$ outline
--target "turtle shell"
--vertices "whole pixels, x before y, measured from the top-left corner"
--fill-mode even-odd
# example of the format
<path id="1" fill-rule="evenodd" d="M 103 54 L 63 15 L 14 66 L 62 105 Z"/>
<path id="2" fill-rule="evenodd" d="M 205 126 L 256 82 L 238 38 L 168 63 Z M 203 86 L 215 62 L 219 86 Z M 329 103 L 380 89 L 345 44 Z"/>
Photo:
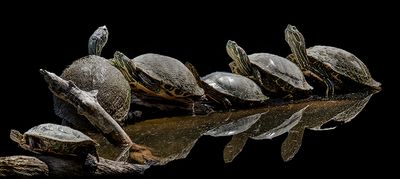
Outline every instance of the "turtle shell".
<path id="1" fill-rule="evenodd" d="M 118 69 L 111 65 L 107 59 L 98 56 L 90 55 L 74 61 L 69 67 L 65 69 L 61 75 L 62 79 L 73 81 L 80 89 L 85 91 L 98 90 L 97 99 L 99 103 L 105 110 L 108 113 L 118 122 L 123 122 L 127 117 L 130 106 L 130 102 L 131 96 L 130 91 L 130 87 L 127 81 Z M 56 115 L 57 115 L 73 125 L 76 128 L 81 129 L 91 125 L 90 124 L 87 119 L 77 113 L 76 108 L 70 104 L 54 96 L 54 108 Z"/>
<path id="2" fill-rule="evenodd" d="M 79 155 L 81 153 L 87 151 L 92 151 L 97 144 L 97 143 L 87 136 L 81 132 L 66 126 L 59 125 L 55 124 L 47 123 L 33 127 L 26 132 L 24 134 L 25 143 L 29 146 L 31 150 L 38 152 L 47 152 L 64 155 L 75 154 Z"/>
<path id="3" fill-rule="evenodd" d="M 133 59 L 135 66 L 141 70 L 153 79 L 161 82 L 161 84 L 167 85 L 171 86 L 174 91 L 174 95 L 179 96 L 204 96 L 204 91 L 197 83 L 195 78 L 188 68 L 182 63 L 178 60 L 174 58 L 162 55 L 157 54 L 147 53 L 139 56 Z M 175 92 L 178 90 L 180 92 Z"/>
<path id="4" fill-rule="evenodd" d="M 264 72 L 279 78 L 283 80 L 294 87 L 303 90 L 309 90 L 313 89 L 307 82 L 302 72 L 298 66 L 289 60 L 285 58 L 275 55 L 267 53 L 255 53 L 248 56 L 251 63 L 256 66 Z"/>
<path id="5" fill-rule="evenodd" d="M 315 46 L 307 49 L 307 55 L 312 58 L 323 64 L 329 69 L 333 70 L 335 72 L 345 76 L 361 84 L 376 88 L 378 88 L 381 84 L 373 79 L 368 69 L 364 63 L 354 55 L 342 49 L 334 47 L 326 46 Z"/>
<path id="6" fill-rule="evenodd" d="M 207 75 L 202 78 L 203 81 L 215 89 L 222 94 L 237 98 L 241 100 L 248 101 L 263 101 L 269 98 L 262 93 L 261 88 L 253 81 L 246 77 L 239 75 L 231 73 L 223 72 L 214 72 Z"/>

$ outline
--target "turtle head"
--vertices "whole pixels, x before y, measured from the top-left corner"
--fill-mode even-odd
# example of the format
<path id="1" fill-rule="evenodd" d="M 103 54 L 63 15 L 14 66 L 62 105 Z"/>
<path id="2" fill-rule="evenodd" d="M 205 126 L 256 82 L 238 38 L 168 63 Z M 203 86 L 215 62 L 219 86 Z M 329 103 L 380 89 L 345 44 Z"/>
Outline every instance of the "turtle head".
<path id="1" fill-rule="evenodd" d="M 228 54 L 232 59 L 236 66 L 237 67 L 235 71 L 232 71 L 235 73 L 246 76 L 252 76 L 253 72 L 249 58 L 243 48 L 242 48 L 235 42 L 229 39 L 226 45 L 226 50 Z"/>
<path id="2" fill-rule="evenodd" d="M 306 69 L 308 65 L 308 59 L 306 49 L 305 40 L 303 36 L 298 29 L 294 26 L 289 24 L 286 28 L 285 31 L 285 39 L 289 46 L 290 46 L 292 54 L 293 54 L 295 59 L 291 59 L 303 70 Z"/>
<path id="3" fill-rule="evenodd" d="M 286 41 L 292 49 L 292 45 L 294 47 L 304 47 L 305 49 L 305 40 L 303 36 L 295 26 L 289 24 L 286 28 L 285 31 L 285 39 Z"/>
<path id="4" fill-rule="evenodd" d="M 131 83 L 135 83 L 136 81 L 135 76 L 136 72 L 136 68 L 133 62 L 125 55 L 121 52 L 120 51 L 116 51 L 112 60 L 111 59 L 111 64 L 117 68 L 123 75 L 128 82 Z"/>
<path id="5" fill-rule="evenodd" d="M 240 59 L 247 55 L 245 51 L 234 41 L 230 40 L 229 39 L 226 45 L 226 50 L 228 54 L 232 59 L 233 61 L 237 63 L 240 62 Z"/>
<path id="6" fill-rule="evenodd" d="M 109 33 L 106 26 L 104 25 L 105 26 L 98 27 L 94 33 L 90 36 L 88 44 L 88 51 L 89 55 L 95 55 L 100 56 L 103 48 L 107 42 Z"/>
<path id="7" fill-rule="evenodd" d="M 14 141 L 15 142 L 19 143 L 19 144 L 23 143 L 23 138 L 24 138 L 22 134 L 18 131 L 13 129 L 11 129 L 10 134 L 10 139 Z"/>
<path id="8" fill-rule="evenodd" d="M 132 87 L 136 88 L 149 93 L 153 93 L 158 94 L 161 92 L 160 83 L 156 80 L 155 80 L 148 75 L 144 73 L 141 69 L 137 68 L 136 67 L 134 61 L 130 59 L 125 55 L 121 52 L 117 51 L 114 53 L 114 57 L 111 61 L 112 65 L 116 67 L 124 76 Z"/>
<path id="9" fill-rule="evenodd" d="M 114 60 L 118 60 L 126 62 L 129 62 L 130 60 L 126 55 L 119 51 L 116 51 L 114 54 Z"/>

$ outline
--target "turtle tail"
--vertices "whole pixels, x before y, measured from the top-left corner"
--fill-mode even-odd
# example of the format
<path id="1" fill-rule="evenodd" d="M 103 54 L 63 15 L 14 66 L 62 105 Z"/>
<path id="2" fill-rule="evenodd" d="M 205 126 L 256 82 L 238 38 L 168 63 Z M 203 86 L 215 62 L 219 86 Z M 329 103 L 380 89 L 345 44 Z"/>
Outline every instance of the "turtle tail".
<path id="1" fill-rule="evenodd" d="M 14 142 L 21 143 L 22 139 L 23 141 L 23 136 L 19 131 L 12 129 L 11 128 L 10 135 L 10 139 L 14 141 Z"/>
<path id="2" fill-rule="evenodd" d="M 245 76 L 250 77 L 248 76 L 253 76 L 254 74 L 252 66 L 248 56 L 244 50 L 244 49 L 237 45 L 237 43 L 233 41 L 229 40 L 226 45 L 226 50 L 228 54 L 232 59 L 234 63 L 234 64 L 231 65 L 235 65 L 236 69 L 236 70 L 232 72 L 235 73 Z"/>

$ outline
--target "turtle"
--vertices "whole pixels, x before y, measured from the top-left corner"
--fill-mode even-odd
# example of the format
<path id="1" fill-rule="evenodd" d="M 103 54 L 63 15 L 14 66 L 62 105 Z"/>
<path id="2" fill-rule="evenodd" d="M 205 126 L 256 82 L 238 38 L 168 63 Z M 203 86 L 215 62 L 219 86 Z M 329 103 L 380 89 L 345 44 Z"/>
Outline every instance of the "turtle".
<path id="1" fill-rule="evenodd" d="M 194 66 L 191 63 L 187 62 L 185 64 L 192 72 L 199 84 L 205 91 L 206 95 L 214 101 L 220 104 L 223 104 L 225 108 L 235 107 L 252 106 L 265 103 L 264 102 L 269 99 L 269 98 L 263 94 L 262 90 L 255 82 L 248 78 L 241 75 L 236 74 L 227 72 L 214 72 L 200 78 L 198 73 Z"/>
<path id="2" fill-rule="evenodd" d="M 129 83 L 133 92 L 137 95 L 145 96 L 145 98 L 157 98 L 163 100 L 172 101 L 185 104 L 191 104 L 196 101 L 204 98 L 204 91 L 197 83 L 195 78 L 189 69 L 181 62 L 175 58 L 153 53 L 147 53 L 136 57 L 132 59 L 130 59 L 120 51 L 115 51 L 112 62 L 115 67 L 121 71 Z"/>
<path id="3" fill-rule="evenodd" d="M 10 137 L 14 142 L 18 143 L 20 147 L 26 150 L 36 153 L 48 153 L 62 155 L 68 155 L 77 156 L 81 158 L 86 159 L 87 155 L 90 154 L 94 156 L 99 160 L 96 148 L 99 144 L 92 139 L 86 135 L 79 131 L 66 126 L 55 124 L 49 123 L 45 123 L 31 128 L 23 134 L 16 130 L 12 129 L 10 133 Z"/>
<path id="4" fill-rule="evenodd" d="M 285 39 L 290 47 L 292 54 L 288 55 L 288 59 L 296 63 L 307 77 L 324 84 L 326 86 L 325 95 L 327 97 L 335 95 L 335 89 L 339 89 L 342 87 L 347 87 L 351 84 L 359 85 L 356 89 L 360 87 L 366 87 L 372 89 L 380 90 L 381 83 L 378 82 L 373 79 L 366 65 L 358 58 L 353 54 L 342 49 L 334 47 L 317 45 L 310 48 L 306 49 L 305 39 L 298 29 L 294 26 L 289 24 L 285 30 Z"/>
<path id="5" fill-rule="evenodd" d="M 75 61 L 65 69 L 63 71 L 60 77 L 66 80 L 70 80 L 71 81 L 82 90 L 89 91 L 98 90 L 97 99 L 99 103 L 115 120 L 121 124 L 127 119 L 131 102 L 131 90 L 128 82 L 119 70 L 112 65 L 111 61 L 100 56 L 102 49 L 107 41 L 108 33 L 106 26 L 102 26 L 97 29 L 89 39 L 89 46 L 88 50 L 90 55 L 81 58 Z M 77 129 L 84 130 L 90 129 L 92 128 L 89 122 L 81 115 L 77 114 L 77 109 L 70 104 L 54 96 L 54 110 L 56 115 L 62 118 L 65 125 L 70 125 Z"/>
<path id="6" fill-rule="evenodd" d="M 308 83 L 299 67 L 288 59 L 269 53 L 256 53 L 249 55 L 235 42 L 231 40 L 229 40 L 226 45 L 226 51 L 233 61 L 229 65 L 233 73 L 242 75 L 251 79 L 259 84 L 266 92 L 264 94 L 278 96 L 287 95 L 284 97 L 291 97 L 300 94 L 307 93 L 314 88 Z"/>

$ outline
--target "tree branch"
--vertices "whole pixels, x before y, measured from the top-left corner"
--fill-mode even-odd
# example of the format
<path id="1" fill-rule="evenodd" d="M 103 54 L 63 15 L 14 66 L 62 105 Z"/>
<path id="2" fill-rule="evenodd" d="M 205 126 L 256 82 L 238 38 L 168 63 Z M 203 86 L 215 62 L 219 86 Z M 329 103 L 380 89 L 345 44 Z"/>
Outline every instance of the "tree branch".
<path id="1" fill-rule="evenodd" d="M 121 127 L 100 105 L 97 100 L 97 89 L 89 92 L 80 89 L 71 81 L 67 81 L 52 73 L 42 69 L 40 69 L 40 73 L 44 76 L 45 81 L 49 84 L 49 88 L 52 93 L 59 98 L 68 102 L 77 108 L 78 114 L 84 115 L 90 122 L 94 126 L 99 129 L 110 142 L 117 145 L 131 146 L 133 143 L 129 137 Z"/>
<path id="2" fill-rule="evenodd" d="M 116 160 L 118 160 L 122 157 L 132 148 L 134 152 L 138 155 L 142 157 L 145 163 L 151 163 L 155 158 L 147 147 L 136 144 L 132 142 L 130 138 L 117 122 L 101 107 L 97 100 L 97 90 L 92 91 L 88 92 L 80 89 L 71 81 L 67 81 L 61 78 L 55 74 L 42 69 L 40 69 L 40 73 L 44 76 L 45 81 L 49 84 L 49 90 L 56 96 L 61 99 L 66 101 L 72 105 L 77 108 L 78 113 L 84 115 L 88 119 L 91 124 L 100 130 L 103 134 L 112 144 L 126 147 L 120 155 Z"/>

